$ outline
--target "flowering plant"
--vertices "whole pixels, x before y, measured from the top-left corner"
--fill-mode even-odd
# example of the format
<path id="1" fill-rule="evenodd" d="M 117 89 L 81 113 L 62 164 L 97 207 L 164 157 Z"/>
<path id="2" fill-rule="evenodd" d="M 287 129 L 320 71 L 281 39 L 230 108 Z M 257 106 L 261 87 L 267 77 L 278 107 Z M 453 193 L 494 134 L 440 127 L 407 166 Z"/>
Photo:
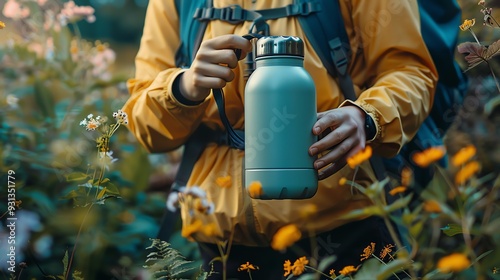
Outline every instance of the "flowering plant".
<path id="1" fill-rule="evenodd" d="M 81 21 L 93 22 L 95 18 L 93 7 L 76 5 L 73 1 L 61 2 L 54 0 L 6 0 L 0 6 L 1 13 L 0 70 L 0 174 L 2 180 L 9 169 L 16 172 L 16 200 L 34 223 L 22 223 L 37 225 L 26 230 L 16 249 L 17 262 L 25 261 L 23 266 L 15 267 L 18 279 L 31 278 L 95 279 L 126 278 L 135 273 L 133 264 L 146 255 L 137 253 L 139 248 L 144 248 L 151 232 L 156 232 L 158 227 L 154 218 L 163 208 L 164 204 L 161 198 L 142 192 L 148 183 L 150 167 L 146 152 L 140 149 L 122 126 L 128 124 L 127 116 L 119 110 L 128 96 L 124 84 L 125 79 L 114 71 L 115 53 L 108 44 L 100 41 L 90 42 L 80 36 L 77 23 Z M 68 250 L 69 244 L 79 244 L 78 249 Z M 0 271 L 6 263 L 2 254 Z M 61 258 L 65 266 L 61 270 Z M 105 207 L 94 207 L 105 203 Z"/>

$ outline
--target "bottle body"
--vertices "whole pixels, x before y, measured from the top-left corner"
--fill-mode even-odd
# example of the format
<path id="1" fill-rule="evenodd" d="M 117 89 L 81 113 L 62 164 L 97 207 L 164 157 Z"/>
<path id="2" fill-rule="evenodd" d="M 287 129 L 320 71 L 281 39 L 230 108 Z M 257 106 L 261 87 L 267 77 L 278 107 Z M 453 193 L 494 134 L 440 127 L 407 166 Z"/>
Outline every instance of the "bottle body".
<path id="1" fill-rule="evenodd" d="M 252 182 L 260 182 L 263 190 L 260 199 L 298 199 L 311 198 L 317 191 L 317 172 L 313 167 L 314 157 L 309 156 L 308 149 L 317 139 L 312 133 L 312 128 L 317 119 L 316 108 L 316 95 L 314 82 L 309 74 L 303 67 L 303 57 L 298 56 L 277 55 L 257 58 L 256 69 L 249 79 L 245 89 L 245 184 L 247 189 Z"/>

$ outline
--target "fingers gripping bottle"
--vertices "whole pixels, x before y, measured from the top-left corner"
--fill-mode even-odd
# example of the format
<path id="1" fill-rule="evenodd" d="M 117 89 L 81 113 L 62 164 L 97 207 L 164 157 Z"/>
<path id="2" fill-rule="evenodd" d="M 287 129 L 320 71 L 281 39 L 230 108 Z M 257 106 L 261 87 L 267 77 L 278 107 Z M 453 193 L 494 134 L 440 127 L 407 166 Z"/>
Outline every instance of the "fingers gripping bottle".
<path id="1" fill-rule="evenodd" d="M 256 43 L 255 50 L 255 57 L 256 69 L 249 78 L 245 90 L 245 184 L 247 188 L 254 182 L 260 182 L 262 186 L 262 195 L 253 198 L 268 199 L 302 199 L 312 197 L 316 192 L 318 183 L 317 172 L 313 167 L 314 158 L 308 154 L 309 147 L 316 141 L 316 137 L 312 134 L 312 128 L 317 118 L 316 109 L 316 97 L 315 86 L 312 78 L 303 66 L 304 52 L 304 44 L 300 38 L 289 36 L 267 36 L 259 39 Z"/>

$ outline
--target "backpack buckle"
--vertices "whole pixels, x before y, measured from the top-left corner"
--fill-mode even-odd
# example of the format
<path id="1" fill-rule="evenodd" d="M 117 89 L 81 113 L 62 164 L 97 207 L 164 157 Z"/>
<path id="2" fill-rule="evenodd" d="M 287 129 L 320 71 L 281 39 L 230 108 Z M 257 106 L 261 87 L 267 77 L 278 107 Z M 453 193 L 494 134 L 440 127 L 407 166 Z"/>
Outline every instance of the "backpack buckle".
<path id="1" fill-rule="evenodd" d="M 317 12 L 321 10 L 321 3 L 319 2 L 303 2 L 305 3 L 295 4 L 290 4 L 285 7 L 287 16 L 296 16 L 294 15 L 306 16 L 310 14 L 311 13 Z"/>
<path id="2" fill-rule="evenodd" d="M 342 45 L 341 39 L 337 37 L 329 42 L 330 49 L 330 53 L 332 57 L 333 61 L 334 64 L 338 73 L 343 76 L 347 74 L 348 59 L 347 55 Z"/>
<path id="3" fill-rule="evenodd" d="M 219 20 L 231 23 L 232 24 L 237 24 L 245 21 L 245 10 L 240 7 L 242 6 L 236 5 L 232 5 L 227 7 L 221 8 L 212 8 L 214 7 L 206 8 L 196 8 L 193 18 L 202 21 Z"/>
<path id="4" fill-rule="evenodd" d="M 232 24 L 237 24 L 244 21 L 245 20 L 243 14 L 244 10 L 238 5 L 231 5 L 231 6 L 223 8 L 220 11 L 220 16 L 219 18 L 220 20 L 228 22 Z"/>

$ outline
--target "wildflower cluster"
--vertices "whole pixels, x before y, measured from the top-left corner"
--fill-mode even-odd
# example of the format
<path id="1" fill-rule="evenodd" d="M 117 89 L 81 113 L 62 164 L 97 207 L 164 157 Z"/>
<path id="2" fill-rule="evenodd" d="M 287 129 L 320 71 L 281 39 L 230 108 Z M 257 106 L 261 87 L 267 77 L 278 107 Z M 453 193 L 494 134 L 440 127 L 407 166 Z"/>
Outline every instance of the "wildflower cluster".
<path id="1" fill-rule="evenodd" d="M 305 257 L 301 257 L 295 261 L 293 265 L 292 265 L 290 260 L 286 260 L 284 264 L 284 275 L 285 277 L 289 275 L 290 275 L 291 272 L 294 276 L 298 276 L 300 275 L 305 271 L 306 267 L 309 263 L 309 260 L 304 256 Z"/>

